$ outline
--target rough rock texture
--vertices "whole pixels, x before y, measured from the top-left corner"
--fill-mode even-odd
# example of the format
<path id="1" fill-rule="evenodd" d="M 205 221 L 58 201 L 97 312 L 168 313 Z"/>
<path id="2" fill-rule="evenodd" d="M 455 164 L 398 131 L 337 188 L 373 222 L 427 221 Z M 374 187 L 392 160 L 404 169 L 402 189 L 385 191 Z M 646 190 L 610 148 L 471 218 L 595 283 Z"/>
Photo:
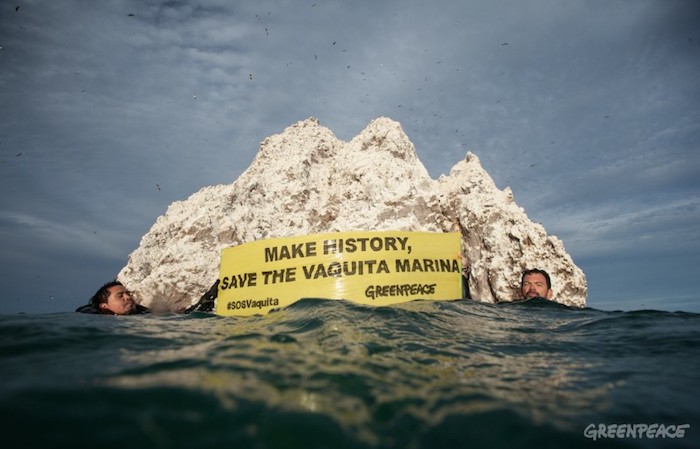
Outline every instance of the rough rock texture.
<path id="1" fill-rule="evenodd" d="M 220 250 L 226 247 L 260 239 L 349 230 L 461 231 L 464 254 L 469 263 L 471 295 L 474 299 L 485 302 L 508 301 L 519 298 L 520 273 L 525 269 L 537 267 L 548 271 L 552 278 L 556 301 L 573 306 L 585 307 L 586 281 L 583 272 L 575 265 L 558 238 L 547 234 L 541 225 L 530 221 L 522 208 L 515 204 L 510 189 L 499 190 L 471 152 L 453 167 L 449 175 L 433 180 L 417 156 L 414 147 L 398 123 L 386 118 L 378 118 L 350 142 L 339 141 L 330 130 L 311 118 L 293 125 L 280 134 L 265 138 L 253 163 L 233 184 L 205 187 L 186 200 L 171 204 L 165 215 L 159 217 L 117 277 L 130 288 L 141 303 L 155 309 L 176 311 L 193 304 L 218 277 Z"/>

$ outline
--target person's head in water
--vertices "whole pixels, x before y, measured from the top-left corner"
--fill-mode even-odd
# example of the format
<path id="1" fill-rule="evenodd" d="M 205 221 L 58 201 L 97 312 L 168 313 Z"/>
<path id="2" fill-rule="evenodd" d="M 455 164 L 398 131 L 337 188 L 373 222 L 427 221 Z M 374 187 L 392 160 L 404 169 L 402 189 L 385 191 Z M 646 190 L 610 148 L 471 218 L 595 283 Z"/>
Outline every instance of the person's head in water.
<path id="1" fill-rule="evenodd" d="M 524 272 L 521 279 L 521 293 L 523 299 L 528 299 L 536 297 L 540 297 L 548 299 L 552 298 L 553 294 L 550 277 L 546 271 L 538 269 L 531 269 Z"/>
<path id="2" fill-rule="evenodd" d="M 119 315 L 129 315 L 137 312 L 137 306 L 130 293 L 119 281 L 113 281 L 105 284 L 94 294 L 89 303 L 94 307 L 99 309 L 100 313 Z"/>

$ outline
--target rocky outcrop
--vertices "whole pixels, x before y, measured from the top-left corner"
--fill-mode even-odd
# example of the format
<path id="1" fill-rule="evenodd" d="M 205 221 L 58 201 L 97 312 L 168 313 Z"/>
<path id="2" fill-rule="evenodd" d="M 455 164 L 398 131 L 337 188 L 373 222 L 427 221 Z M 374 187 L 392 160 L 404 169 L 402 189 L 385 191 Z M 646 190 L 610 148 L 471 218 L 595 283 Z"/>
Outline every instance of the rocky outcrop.
<path id="1" fill-rule="evenodd" d="M 453 167 L 449 175 L 435 180 L 430 177 L 399 123 L 386 118 L 378 118 L 350 142 L 342 142 L 313 118 L 298 122 L 280 134 L 266 138 L 249 168 L 233 184 L 205 187 L 186 200 L 173 203 L 144 237 L 117 278 L 133 291 L 141 303 L 154 309 L 181 310 L 196 301 L 218 276 L 220 251 L 226 247 L 265 238 L 354 230 L 458 231 L 462 234 L 463 253 L 469 265 L 471 294 L 474 299 L 486 302 L 508 301 L 519 298 L 518 284 L 522 270 L 535 267 L 547 270 L 552 278 L 556 301 L 575 306 L 585 306 L 586 284 L 584 273 L 574 264 L 558 237 L 548 235 L 542 226 L 529 220 L 523 209 L 516 204 L 509 189 L 499 190 L 474 154 L 469 153 Z"/>

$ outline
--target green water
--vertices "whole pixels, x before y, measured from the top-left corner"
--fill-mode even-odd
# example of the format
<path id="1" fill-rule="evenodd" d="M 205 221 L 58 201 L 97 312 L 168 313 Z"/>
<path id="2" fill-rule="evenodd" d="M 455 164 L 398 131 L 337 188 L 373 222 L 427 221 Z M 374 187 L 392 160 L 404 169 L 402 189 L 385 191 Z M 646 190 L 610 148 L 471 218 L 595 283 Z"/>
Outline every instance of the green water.
<path id="1" fill-rule="evenodd" d="M 127 448 L 342 448 L 621 447 L 700 447 L 700 385 L 700 314 L 646 311 L 607 312 L 590 309 L 576 310 L 543 301 L 491 306 L 467 301 L 443 302 L 414 302 L 388 308 L 370 308 L 340 301 L 304 300 L 287 309 L 264 317 L 236 318 L 197 313 L 189 315 L 159 314 L 119 317 L 70 313 L 0 316 L 0 424 L 7 447 Z M 639 424 L 673 426 L 690 424 L 683 438 L 657 437 L 592 438 L 583 432 L 590 425 Z"/>

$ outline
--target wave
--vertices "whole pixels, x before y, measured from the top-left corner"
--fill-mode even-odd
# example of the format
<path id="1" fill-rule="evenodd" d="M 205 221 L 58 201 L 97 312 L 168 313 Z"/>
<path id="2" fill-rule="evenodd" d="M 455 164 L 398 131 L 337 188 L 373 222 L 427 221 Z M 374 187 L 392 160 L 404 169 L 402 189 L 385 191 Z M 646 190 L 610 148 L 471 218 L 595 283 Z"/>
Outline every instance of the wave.
<path id="1" fill-rule="evenodd" d="M 121 317 L 75 314 L 0 316 L 0 410 L 5 434 L 21 435 L 25 445 L 95 447 L 221 447 L 221 443 L 255 447 L 522 447 L 591 446 L 583 431 L 590 423 L 697 423 L 700 416 L 694 400 L 699 394 L 695 373 L 700 369 L 700 314 L 647 311 L 617 312 L 571 308 L 540 300 L 502 304 L 485 304 L 468 301 L 416 301 L 389 307 L 373 308 L 349 302 L 309 298 L 263 317 L 224 317 L 198 312 L 187 315 L 157 314 Z M 596 441 L 597 446 L 671 445 L 691 448 L 700 442 L 690 431 L 683 439 L 650 440 L 610 439 Z"/>

